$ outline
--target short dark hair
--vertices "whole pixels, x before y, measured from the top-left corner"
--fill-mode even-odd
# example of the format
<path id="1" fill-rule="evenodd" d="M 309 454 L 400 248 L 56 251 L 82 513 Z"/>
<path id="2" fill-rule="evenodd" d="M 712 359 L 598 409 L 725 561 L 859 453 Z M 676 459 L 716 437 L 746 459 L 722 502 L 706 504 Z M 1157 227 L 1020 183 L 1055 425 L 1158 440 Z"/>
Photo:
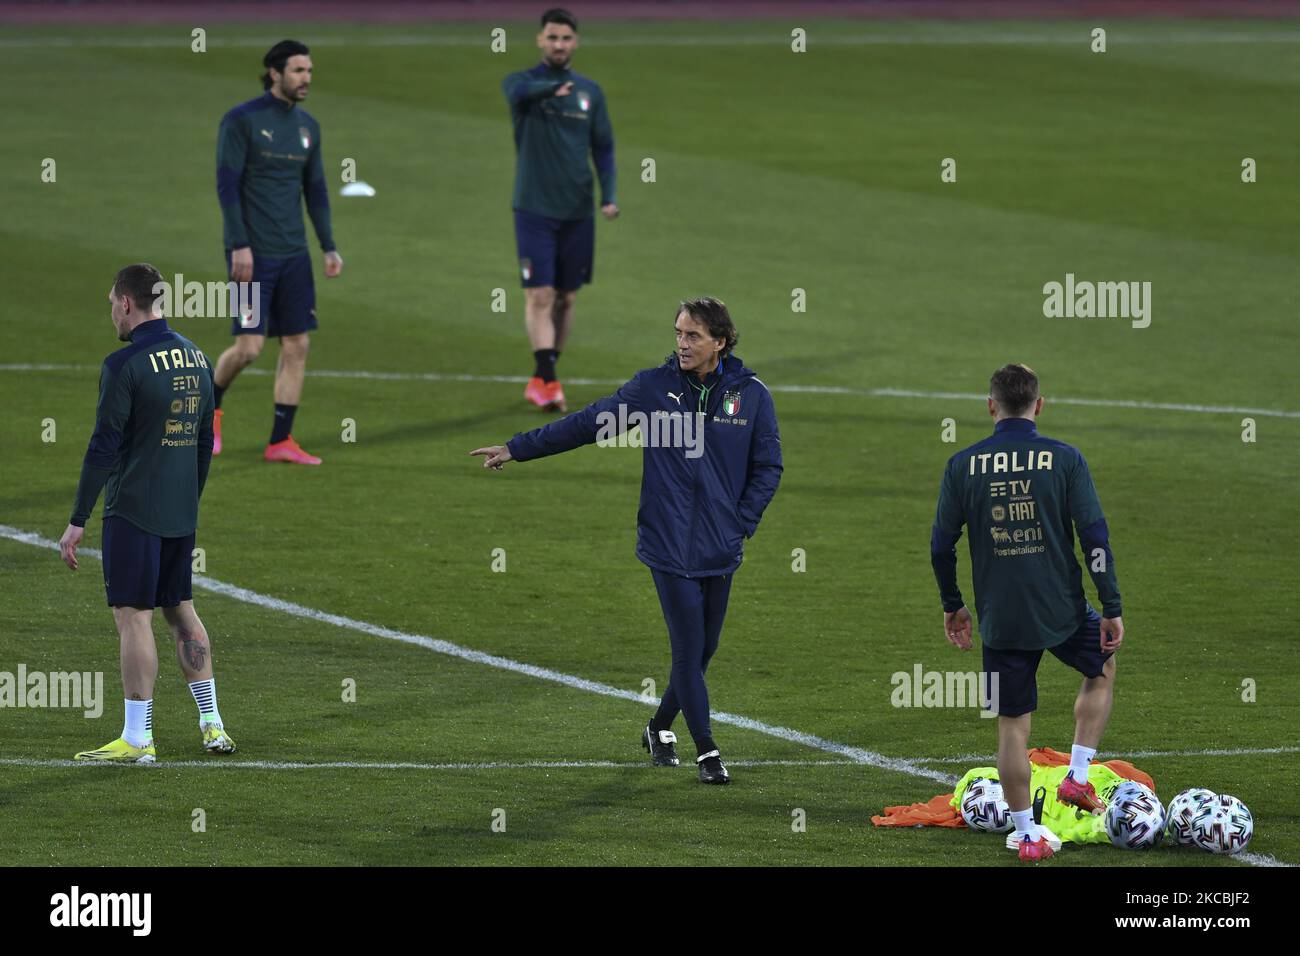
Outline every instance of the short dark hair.
<path id="1" fill-rule="evenodd" d="M 269 69 L 261 78 L 264 90 L 270 90 L 272 83 L 269 70 L 274 68 L 275 72 L 283 73 L 288 60 L 294 55 L 309 55 L 310 51 L 306 45 L 298 41 L 286 39 L 275 44 L 263 58 L 262 65 Z"/>
<path id="2" fill-rule="evenodd" d="M 738 342 L 738 332 L 726 306 L 722 301 L 712 297 L 702 297 L 682 301 L 674 315 L 674 321 L 683 311 L 706 327 L 711 337 L 715 339 L 723 339 L 726 343 L 721 353 L 721 358 L 729 355 Z"/>
<path id="3" fill-rule="evenodd" d="M 156 268 L 146 263 L 139 263 L 125 266 L 117 273 L 112 290 L 114 297 L 128 297 L 137 309 L 147 312 L 151 311 L 155 301 L 162 295 L 159 287 L 164 280 Z"/>
<path id="4" fill-rule="evenodd" d="M 563 8 L 552 8 L 547 10 L 541 15 L 540 22 L 540 28 L 545 29 L 546 25 L 550 23 L 557 23 L 569 26 L 575 33 L 578 32 L 578 25 L 576 17 L 570 12 Z"/>
<path id="5" fill-rule="evenodd" d="M 1025 364 L 1007 364 L 994 373 L 990 380 L 990 396 L 1005 414 L 1016 416 L 1027 412 L 1032 408 L 1039 396 L 1039 383 L 1035 372 Z"/>

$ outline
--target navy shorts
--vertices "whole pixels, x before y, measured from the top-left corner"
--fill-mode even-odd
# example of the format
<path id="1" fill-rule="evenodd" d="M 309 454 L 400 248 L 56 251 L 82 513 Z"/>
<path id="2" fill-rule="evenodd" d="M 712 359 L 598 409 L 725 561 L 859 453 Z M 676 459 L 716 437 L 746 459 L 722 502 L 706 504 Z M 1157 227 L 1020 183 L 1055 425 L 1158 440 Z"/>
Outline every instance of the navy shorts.
<path id="1" fill-rule="evenodd" d="M 520 210 L 514 210 L 516 242 L 523 287 L 552 287 L 564 291 L 572 291 L 591 281 L 594 256 L 594 216 L 579 220 L 564 220 L 547 217 Z"/>
<path id="2" fill-rule="evenodd" d="M 139 608 L 172 607 L 192 598 L 192 556 L 195 540 L 194 532 L 182 537 L 166 538 L 143 531 L 126 519 L 115 516 L 103 518 L 103 567 L 108 605 L 113 606 L 127 606 Z"/>
<path id="3" fill-rule="evenodd" d="M 989 676 L 989 695 L 1000 716 L 1015 717 L 1033 712 L 1037 706 L 1036 672 L 1044 650 L 998 649 L 983 645 L 983 669 Z M 1089 606 L 1088 618 L 1076 633 L 1065 641 L 1046 650 L 1087 678 L 1101 676 L 1105 662 L 1114 652 L 1103 653 L 1100 648 L 1100 615 Z M 994 673 L 998 675 L 996 686 L 992 683 Z"/>
<path id="4" fill-rule="evenodd" d="M 310 253 L 304 252 L 297 256 L 285 259 L 271 259 L 254 254 L 253 281 L 258 284 L 257 310 L 250 310 L 249 292 L 242 292 L 244 309 L 238 302 L 231 303 L 232 335 L 253 334 L 276 337 L 299 334 L 317 329 L 313 273 Z M 225 256 L 228 277 L 232 251 L 226 250 Z"/>

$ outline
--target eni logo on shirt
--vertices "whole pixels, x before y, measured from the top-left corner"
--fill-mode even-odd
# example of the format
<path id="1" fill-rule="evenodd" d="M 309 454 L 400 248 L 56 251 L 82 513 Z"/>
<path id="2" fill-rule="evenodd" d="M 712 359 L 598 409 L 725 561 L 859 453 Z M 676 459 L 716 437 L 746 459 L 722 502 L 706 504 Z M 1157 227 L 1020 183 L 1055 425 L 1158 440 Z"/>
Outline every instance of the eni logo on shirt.
<path id="1" fill-rule="evenodd" d="M 209 368 L 206 357 L 198 349 L 186 348 L 174 348 L 170 349 L 162 349 L 148 354 L 154 373 L 184 368 Z"/>

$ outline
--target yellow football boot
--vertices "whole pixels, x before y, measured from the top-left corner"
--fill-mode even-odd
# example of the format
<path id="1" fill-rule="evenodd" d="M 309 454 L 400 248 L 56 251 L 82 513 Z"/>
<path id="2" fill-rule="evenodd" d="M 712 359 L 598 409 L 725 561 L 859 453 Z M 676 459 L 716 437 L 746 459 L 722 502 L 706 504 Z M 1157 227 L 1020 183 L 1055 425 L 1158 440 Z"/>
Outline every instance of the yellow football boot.
<path id="1" fill-rule="evenodd" d="M 236 749 L 236 744 L 226 731 L 221 727 L 213 723 L 206 723 L 201 725 L 204 750 L 213 753 L 234 753 Z"/>
<path id="2" fill-rule="evenodd" d="M 139 763 L 144 764 L 156 762 L 156 752 L 152 739 L 143 747 L 135 747 L 121 737 L 97 749 L 77 753 L 73 759 L 80 761 L 87 761 L 121 763 Z"/>

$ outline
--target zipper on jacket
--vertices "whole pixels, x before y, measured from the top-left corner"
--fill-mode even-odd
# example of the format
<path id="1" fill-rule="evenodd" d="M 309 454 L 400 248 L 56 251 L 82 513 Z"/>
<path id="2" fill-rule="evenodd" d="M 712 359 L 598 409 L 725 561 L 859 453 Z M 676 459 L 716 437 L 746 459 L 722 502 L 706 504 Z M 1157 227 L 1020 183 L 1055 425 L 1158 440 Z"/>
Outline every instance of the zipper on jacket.
<path id="1" fill-rule="evenodd" d="M 688 551 L 686 557 L 686 565 L 689 570 L 696 563 L 691 559 L 695 545 L 695 539 L 697 523 L 699 482 L 699 467 L 692 483 L 691 523 L 688 539 Z M 700 391 L 700 396 L 697 402 L 697 408 L 702 410 L 705 402 L 704 396 L 708 393 L 701 382 Z M 683 372 L 683 377 L 687 378 L 686 385 L 690 388 L 689 378 Z M 703 443 L 703 434 L 699 438 Z"/>
<path id="2" fill-rule="evenodd" d="M 700 479 L 703 469 L 703 463 L 697 467 L 697 472 L 692 487 L 693 496 L 692 503 L 692 514 L 687 557 L 687 565 L 692 567 L 695 563 L 691 558 L 695 544 L 695 538 L 697 525 L 699 490 Z M 703 429 L 707 427 L 706 423 L 709 417 L 708 400 L 713 389 L 723 384 L 723 378 L 719 375 L 719 380 L 712 386 L 705 386 L 702 381 L 699 388 L 700 394 L 697 407 L 703 415 L 701 422 L 701 431 L 700 440 L 703 445 L 704 439 Z M 687 380 L 686 384 L 690 388 L 690 383 L 686 373 L 682 373 Z M 704 462 L 704 456 L 701 456 L 700 462 Z"/>

